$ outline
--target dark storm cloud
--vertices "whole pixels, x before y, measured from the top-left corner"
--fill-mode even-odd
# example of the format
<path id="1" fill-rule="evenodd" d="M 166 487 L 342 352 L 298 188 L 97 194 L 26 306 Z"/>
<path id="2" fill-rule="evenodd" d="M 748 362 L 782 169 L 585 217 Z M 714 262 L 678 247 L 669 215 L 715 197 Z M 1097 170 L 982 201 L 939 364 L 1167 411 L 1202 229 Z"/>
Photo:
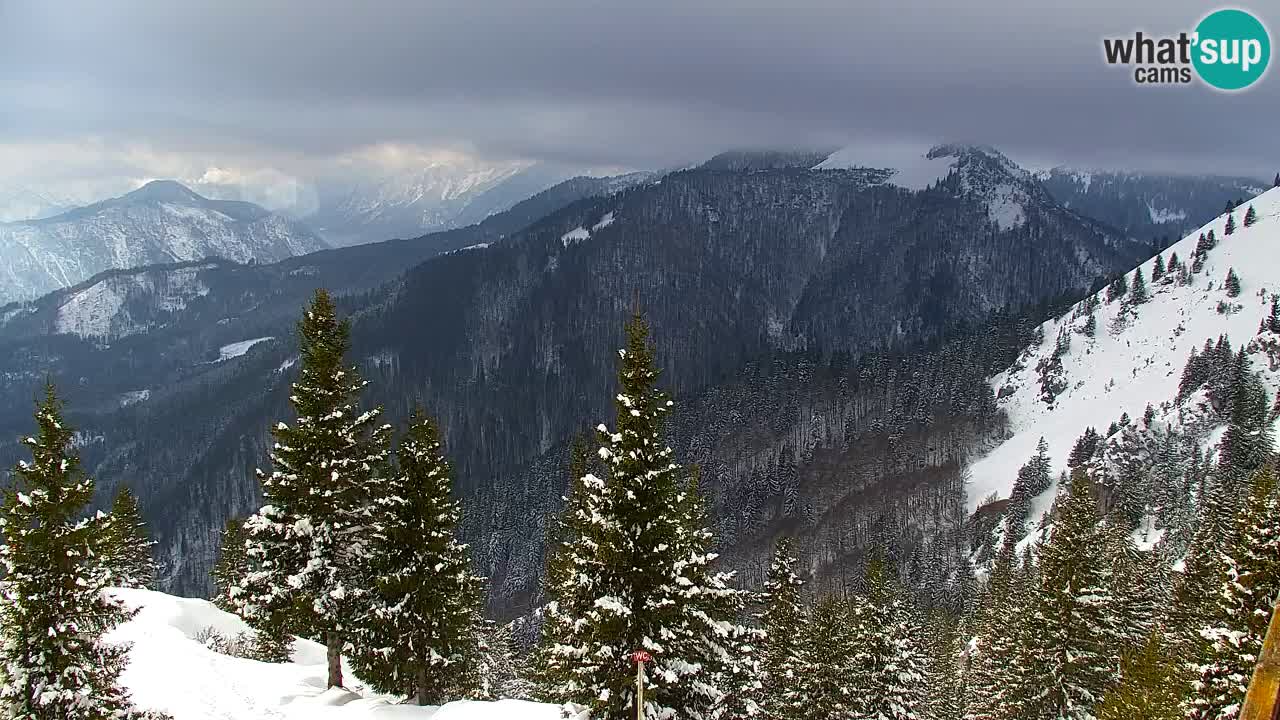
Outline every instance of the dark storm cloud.
<path id="1" fill-rule="evenodd" d="M 978 140 L 1042 162 L 1269 174 L 1280 161 L 1280 137 L 1272 131 L 1280 88 L 1275 72 L 1250 91 L 1230 96 L 1199 87 L 1136 88 L 1125 70 L 1102 63 L 1101 38 L 1141 29 L 1162 34 L 1187 29 L 1212 6 L 1188 0 L 1152 0 L 1117 9 L 1110 3 L 916 0 L 814 3 L 651 0 L 644 2 L 473 0 L 465 2 L 368 2 L 225 0 L 221 2 L 59 2 L 0 0 L 0 143 L 41 143 L 92 135 L 202 153 L 268 154 L 288 158 L 331 156 L 378 142 L 470 147 L 483 154 L 653 167 L 687 161 L 730 146 L 835 144 L 857 139 Z"/>

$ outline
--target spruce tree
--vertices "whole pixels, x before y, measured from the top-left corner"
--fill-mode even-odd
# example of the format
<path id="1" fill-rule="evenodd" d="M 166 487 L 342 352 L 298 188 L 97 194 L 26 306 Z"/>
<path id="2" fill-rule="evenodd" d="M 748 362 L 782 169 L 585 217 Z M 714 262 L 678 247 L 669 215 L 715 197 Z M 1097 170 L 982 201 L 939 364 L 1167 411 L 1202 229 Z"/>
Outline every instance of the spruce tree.
<path id="1" fill-rule="evenodd" d="M 457 698 L 447 695 L 454 670 L 462 664 L 469 646 L 477 654 L 488 642 L 476 635 L 482 583 L 470 571 L 465 547 L 455 539 L 460 516 L 460 505 L 451 497 L 452 477 L 435 422 L 419 408 L 411 415 L 408 430 L 395 449 L 396 467 L 383 484 L 376 502 L 377 529 L 371 541 L 370 580 L 372 590 L 367 599 L 366 619 L 354 634 L 358 649 L 352 660 L 361 679 L 382 692 L 400 692 L 412 696 L 419 705 L 438 705 Z"/>
<path id="2" fill-rule="evenodd" d="M 344 357 L 349 348 L 349 321 L 339 319 L 328 292 L 318 289 L 298 326 L 302 368 L 290 398 L 298 417 L 293 427 L 281 421 L 273 429 L 272 474 L 259 473 L 265 505 L 248 520 L 250 572 L 235 593 L 239 613 L 257 630 L 263 656 L 287 660 L 290 633 L 322 637 L 328 652 L 328 686 L 343 686 L 341 658 L 348 634 L 358 622 L 367 589 L 373 504 L 387 463 L 389 426 L 376 427 L 380 409 L 361 412 L 356 404 L 364 384 L 354 367 L 345 364 Z"/>
<path id="3" fill-rule="evenodd" d="M 115 496 L 108 523 L 106 559 L 113 576 L 112 582 L 119 586 L 137 588 L 149 588 L 155 583 L 156 569 L 153 553 L 155 543 L 147 537 L 144 522 L 139 511 L 136 498 L 126 486 L 122 486 Z"/>
<path id="4" fill-rule="evenodd" d="M 1233 268 L 1229 268 L 1224 284 L 1225 289 L 1228 297 L 1238 297 L 1241 293 L 1241 287 L 1240 280 Z"/>
<path id="5" fill-rule="evenodd" d="M 1280 173 L 1277 173 L 1274 180 L 1273 185 L 1273 187 L 1280 187 Z"/>
<path id="6" fill-rule="evenodd" d="M 1257 216 L 1252 204 L 1247 209 L 1244 219 L 1244 227 L 1251 227 L 1257 220 Z"/>
<path id="7" fill-rule="evenodd" d="M 675 461 L 662 439 L 666 418 L 674 404 L 656 386 L 658 375 L 645 323 L 638 315 L 627 325 L 627 346 L 620 351 L 619 392 L 616 396 L 617 425 L 614 431 L 600 425 L 601 447 L 598 453 L 604 478 L 589 474 L 581 481 L 582 498 L 571 505 L 586 509 L 580 535 L 561 540 L 571 553 L 569 579 L 546 589 L 552 599 L 544 631 L 552 634 L 545 643 L 544 696 L 585 706 L 604 718 L 635 713 L 635 669 L 629 655 L 643 649 L 654 657 L 647 668 L 646 715 L 711 718 L 732 690 L 721 685 L 726 675 L 734 675 L 744 629 L 732 621 L 743 605 L 743 595 L 728 586 L 729 576 L 711 571 L 711 534 L 706 528 L 696 485 Z"/>
<path id="8" fill-rule="evenodd" d="M 1179 720 L 1183 719 L 1181 676 L 1176 660 L 1171 656 L 1161 634 L 1153 631 L 1137 650 L 1126 651 L 1122 660 L 1120 682 L 1107 693 L 1097 709 L 1098 720 Z"/>
<path id="9" fill-rule="evenodd" d="M 246 547 L 248 536 L 243 518 L 229 518 L 222 534 L 218 557 L 211 571 L 211 577 L 214 588 L 213 603 L 225 611 L 235 613 L 237 609 L 232 594 L 232 589 L 240 585 L 246 576 L 249 568 Z"/>
<path id="10" fill-rule="evenodd" d="M 1270 400 L 1261 379 L 1252 371 L 1248 356 L 1243 351 L 1235 354 L 1230 376 L 1230 399 L 1228 423 L 1220 448 L 1219 472 L 1227 484 L 1227 490 L 1234 496 L 1242 496 L 1245 484 L 1255 471 L 1267 461 L 1273 453 L 1274 437 L 1271 429 Z"/>
<path id="11" fill-rule="evenodd" d="M 1213 478 L 1206 481 L 1197 510 L 1199 521 L 1184 563 L 1184 569 L 1176 583 L 1168 621 L 1170 645 L 1184 666 L 1196 662 L 1203 654 L 1203 639 L 1199 633 L 1212 619 L 1217 609 L 1217 596 L 1224 580 L 1223 551 L 1234 543 L 1234 501 L 1223 479 Z"/>
<path id="12" fill-rule="evenodd" d="M 1277 596 L 1280 592 L 1280 500 L 1277 496 L 1275 468 L 1269 463 L 1253 475 L 1249 502 L 1238 519 L 1233 540 L 1225 556 L 1225 581 L 1218 596 L 1216 612 L 1209 625 L 1200 631 L 1207 644 L 1203 660 L 1198 666 L 1199 676 L 1192 686 L 1187 716 L 1191 720 L 1226 720 L 1236 717 L 1264 639 Z"/>
<path id="13" fill-rule="evenodd" d="M 825 720 L 854 717 L 861 700 L 855 685 L 855 659 L 860 642 L 855 625 L 858 621 L 863 608 L 833 595 L 827 595 L 817 602 L 800 642 L 804 669 L 800 681 L 788 695 L 787 704 L 798 709 L 798 714 L 791 717 L 807 720 Z"/>
<path id="14" fill-rule="evenodd" d="M 1131 304 L 1141 304 L 1147 302 L 1150 298 L 1145 279 L 1141 266 L 1134 271 L 1134 278 L 1129 296 Z"/>
<path id="15" fill-rule="evenodd" d="M 17 720 L 101 720 L 134 717 L 128 695 L 117 683 L 126 662 L 127 647 L 104 642 L 103 635 L 131 616 L 121 603 L 104 592 L 114 579 L 108 564 L 110 520 L 104 513 L 84 514 L 94 494 L 94 482 L 81 471 L 79 457 L 69 450 L 74 432 L 62 422 L 61 405 L 51 384 L 34 412 L 38 433 L 23 440 L 33 459 L 19 462 L 0 511 L 0 568 L 4 568 L 0 588 L 0 716 Z"/>
<path id="16" fill-rule="evenodd" d="M 1018 621 L 1020 616 L 1015 571 L 1017 561 L 1015 547 L 1017 540 L 1006 523 L 1003 543 L 994 561 L 974 625 L 974 646 L 971 653 L 968 684 L 968 698 L 964 720 L 1013 720 L 1014 692 L 1019 684 L 1016 675 L 1020 639 Z"/>
<path id="17" fill-rule="evenodd" d="M 912 610 L 905 601 L 905 593 L 892 573 L 879 559 L 873 559 L 868 565 L 865 583 L 868 593 L 856 626 L 863 641 L 854 656 L 855 716 L 883 720 L 919 720 L 926 711 L 925 679 L 926 657 L 922 646 L 921 627 Z"/>
<path id="18" fill-rule="evenodd" d="M 1153 264 L 1152 275 L 1152 282 L 1159 282 L 1163 277 L 1165 273 L 1165 267 L 1162 254 L 1157 254 Z"/>
<path id="19" fill-rule="evenodd" d="M 1229 236 L 1233 234 L 1235 230 L 1235 224 L 1234 217 L 1232 212 L 1228 212 L 1227 217 L 1225 228 L 1225 235 Z"/>
<path id="20" fill-rule="evenodd" d="M 796 560 L 791 551 L 791 544 L 789 538 L 780 538 L 777 543 L 764 590 L 765 609 L 760 619 L 765 633 L 763 660 L 764 679 L 763 708 L 767 716 L 779 720 L 796 716 L 802 709 L 795 701 L 794 690 L 800 681 L 803 670 L 801 651 L 798 640 L 802 635 L 805 619 L 805 613 L 800 594 L 804 583 L 795 571 Z"/>
<path id="21" fill-rule="evenodd" d="M 1040 593 L 1024 636 L 1029 664 L 1028 685 L 1032 690 L 1020 708 L 1019 720 L 1091 720 L 1093 707 L 1109 688 L 1112 677 L 1113 649 L 1108 647 L 1108 597 L 1097 506 L 1092 483 L 1083 470 L 1076 470 L 1058 501 L 1052 532 L 1042 551 Z"/>
<path id="22" fill-rule="evenodd" d="M 966 690 L 963 680 L 963 670 L 961 663 L 965 648 L 965 641 L 961 631 L 961 616 L 942 611 L 935 613 L 928 624 L 927 636 L 929 640 L 927 651 L 926 688 L 927 707 L 924 716 L 932 720 L 960 720 L 964 717 Z"/>

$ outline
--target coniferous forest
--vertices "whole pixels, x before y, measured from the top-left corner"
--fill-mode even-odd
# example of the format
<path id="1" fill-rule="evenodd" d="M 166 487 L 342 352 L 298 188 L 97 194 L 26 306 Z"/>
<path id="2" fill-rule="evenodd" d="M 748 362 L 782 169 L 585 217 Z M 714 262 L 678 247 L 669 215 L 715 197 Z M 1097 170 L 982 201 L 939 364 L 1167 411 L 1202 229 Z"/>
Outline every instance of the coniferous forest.
<path id="1" fill-rule="evenodd" d="M 633 652 L 648 652 L 645 717 L 975 720 L 1229 719 L 1237 715 L 1280 585 L 1280 504 L 1271 430 L 1276 408 L 1245 355 L 1223 337 L 1193 351 L 1182 373 L 1178 397 L 1204 396 L 1204 408 L 1227 425 L 1218 458 L 1145 418 L 1122 417 L 1103 433 L 1090 428 L 1075 442 L 1069 473 L 1053 479 L 1044 441 L 1017 474 L 1011 497 L 906 552 L 903 532 L 874 537 L 856 572 L 818 584 L 784 533 L 777 538 L 763 582 L 755 591 L 719 563 L 699 466 L 683 460 L 667 442 L 682 410 L 664 391 L 649 328 L 642 315 L 632 317 L 617 355 L 614 413 L 571 447 L 569 493 L 551 535 L 541 607 L 519 623 L 501 625 L 484 616 L 484 578 L 476 575 L 457 533 L 462 512 L 447 451 L 428 409 L 419 407 L 398 431 L 362 400 L 366 383 L 348 361 L 349 329 L 327 292 L 317 291 L 298 325 L 302 368 L 289 397 L 297 415 L 274 424 L 271 468 L 261 472 L 263 507 L 229 524 L 213 574 L 217 604 L 245 618 L 253 633 L 217 650 L 269 662 L 286 662 L 298 637 L 327 647 L 330 687 L 349 685 L 348 665 L 367 686 L 423 706 L 461 699 L 530 698 L 587 711 L 593 717 L 631 717 L 636 703 Z M 117 681 L 129 649 L 102 640 L 131 614 L 101 591 L 108 586 L 146 586 L 155 581 L 150 545 L 133 496 L 119 492 L 111 513 L 85 514 L 94 484 L 81 470 L 52 385 L 35 410 L 36 432 L 3 507 L 3 706 L 12 718 L 160 717 L 134 707 Z M 1159 542 L 1138 542 L 1133 531 L 1147 515 L 1158 515 L 1167 535 Z M 1057 484 L 1052 506 L 1039 524 L 1031 522 L 1030 503 Z M 964 341 L 914 362 L 933 367 L 932 357 L 967 358 Z M 990 397 L 957 398 L 962 384 L 936 391 L 957 403 L 991 403 Z M 910 399 L 903 389 L 896 401 L 928 412 L 938 400 Z M 881 388 L 883 368 L 862 371 L 867 382 Z M 1136 470 L 1138 457 L 1156 457 L 1155 468 Z M 961 362 L 982 377 L 982 360 Z"/>

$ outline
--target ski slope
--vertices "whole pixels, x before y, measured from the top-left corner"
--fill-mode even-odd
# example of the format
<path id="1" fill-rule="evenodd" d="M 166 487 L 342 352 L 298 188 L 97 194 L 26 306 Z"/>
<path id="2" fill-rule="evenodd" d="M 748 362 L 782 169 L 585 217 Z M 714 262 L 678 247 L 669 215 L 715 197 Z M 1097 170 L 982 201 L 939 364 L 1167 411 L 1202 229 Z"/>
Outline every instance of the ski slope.
<path id="1" fill-rule="evenodd" d="M 117 589 L 111 592 L 139 612 L 133 619 L 111 632 L 110 641 L 132 643 L 122 681 L 140 708 L 167 712 L 176 720 L 560 720 L 559 706 L 515 700 L 492 702 L 453 702 L 438 708 L 396 704 L 398 699 L 363 693 L 355 682 L 352 690 L 325 690 L 326 674 L 325 648 L 315 642 L 297 640 L 292 662 L 280 664 L 265 663 L 218 654 L 195 639 L 210 628 L 229 638 L 248 629 L 239 618 L 220 610 L 207 601 L 183 598 L 145 590 Z"/>
<path id="2" fill-rule="evenodd" d="M 1151 282 L 1154 257 L 1141 265 L 1152 299 L 1141 305 L 1123 329 L 1113 330 L 1115 319 L 1123 310 L 1120 302 L 1105 303 L 1105 290 L 1098 294 L 1097 331 L 1092 339 L 1079 332 L 1086 318 L 1071 311 L 1042 325 L 1044 341 L 1026 350 L 1016 365 L 990 380 L 1010 421 L 1011 437 L 971 464 L 968 504 L 971 511 L 992 492 L 1008 498 L 1020 466 L 1035 454 L 1038 438 L 1046 438 L 1055 476 L 1064 469 L 1073 443 L 1089 425 L 1102 432 L 1123 413 L 1139 419 L 1150 402 L 1165 422 L 1177 422 L 1179 408 L 1160 404 L 1174 401 L 1184 366 L 1193 347 L 1202 347 L 1206 339 L 1226 333 L 1235 349 L 1248 344 L 1254 371 L 1260 371 L 1273 397 L 1280 384 L 1270 358 L 1257 341 L 1260 322 L 1269 315 L 1272 296 L 1280 291 L 1280 189 L 1272 189 L 1241 205 L 1234 213 L 1236 231 L 1225 236 L 1225 213 L 1161 253 L 1166 263 L 1173 252 L 1189 269 L 1199 235 L 1213 229 L 1219 242 L 1188 286 Z M 1066 388 L 1049 407 L 1042 399 L 1037 363 L 1053 354 L 1062 329 L 1072 329 L 1069 349 L 1061 359 Z M 1223 285 L 1230 267 L 1241 280 L 1241 295 L 1229 299 Z M 1247 206 L 1253 205 L 1259 220 L 1249 229 L 1242 225 Z M 1217 308 L 1223 300 L 1239 306 L 1238 311 L 1222 315 Z M 1132 288 L 1134 271 L 1126 276 Z"/>

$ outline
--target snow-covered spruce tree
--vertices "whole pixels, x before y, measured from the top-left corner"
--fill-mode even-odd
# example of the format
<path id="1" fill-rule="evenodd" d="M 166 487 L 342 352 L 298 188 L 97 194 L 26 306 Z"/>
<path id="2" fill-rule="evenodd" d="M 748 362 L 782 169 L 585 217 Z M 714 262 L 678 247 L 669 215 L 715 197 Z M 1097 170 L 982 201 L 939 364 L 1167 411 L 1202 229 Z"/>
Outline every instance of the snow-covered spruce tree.
<path id="1" fill-rule="evenodd" d="M 1233 212 L 1229 211 L 1227 214 L 1227 218 L 1225 228 L 1225 235 L 1231 235 L 1234 233 L 1236 225 L 1235 224 Z"/>
<path id="2" fill-rule="evenodd" d="M 356 403 L 364 384 L 354 367 L 343 364 L 349 345 L 349 321 L 339 319 L 329 294 L 318 289 L 298 326 L 302 368 L 290 398 L 298 417 L 293 427 L 281 421 L 273 428 L 272 473 L 259 472 L 265 505 L 246 521 L 250 571 L 233 593 L 239 613 L 257 630 L 261 657 L 286 660 L 292 633 L 321 637 L 328 650 L 328 686 L 343 685 L 341 658 L 348 633 L 360 619 L 366 592 L 374 496 L 379 496 L 389 454 L 389 426 L 376 426 L 381 409 L 360 412 Z"/>
<path id="3" fill-rule="evenodd" d="M 1198 523 L 1184 563 L 1184 569 L 1175 582 L 1173 598 L 1168 617 L 1169 645 L 1185 664 L 1196 662 L 1202 656 L 1204 644 L 1200 631 L 1214 618 L 1217 608 L 1217 597 L 1225 578 L 1223 552 L 1234 544 L 1234 501 L 1230 496 L 1221 478 L 1211 478 L 1207 482 L 1198 507 Z"/>
<path id="4" fill-rule="evenodd" d="M 246 552 L 246 542 L 248 538 L 244 518 L 229 518 L 221 537 L 218 557 L 211 571 L 211 578 L 214 588 L 213 603 L 226 612 L 236 612 L 236 607 L 231 596 L 231 589 L 238 586 L 244 579 L 248 571 L 248 560 Z"/>
<path id="5" fill-rule="evenodd" d="M 787 694 L 786 703 L 799 711 L 792 717 L 804 720 L 831 720 L 837 718 L 853 718 L 861 707 L 855 684 L 856 669 L 854 660 L 862 640 L 858 633 L 863 604 L 859 601 L 847 601 L 835 595 L 828 595 L 818 600 L 810 616 L 800 640 L 803 669 L 800 680 Z"/>
<path id="6" fill-rule="evenodd" d="M 1234 365 L 1231 371 L 1228 427 L 1221 443 L 1219 473 L 1232 497 L 1245 496 L 1245 487 L 1252 476 L 1273 454 L 1274 442 L 1270 412 L 1270 400 L 1261 379 L 1252 371 L 1247 354 L 1239 351 L 1234 358 Z"/>
<path id="7" fill-rule="evenodd" d="M 1228 296 L 1233 298 L 1239 296 L 1242 290 L 1239 277 L 1235 272 L 1233 267 L 1229 269 L 1224 282 L 1224 287 Z"/>
<path id="8" fill-rule="evenodd" d="M 959 615 L 946 611 L 936 611 L 927 624 L 926 636 L 928 640 L 925 682 L 927 705 L 926 711 L 922 716 L 931 720 L 961 720 L 964 716 L 964 699 L 967 695 L 963 680 L 964 671 L 960 662 L 964 655 L 965 641 L 962 635 Z"/>
<path id="9" fill-rule="evenodd" d="M 395 449 L 396 465 L 375 500 L 378 527 L 370 541 L 369 578 L 371 585 L 365 617 L 353 635 L 357 649 L 352 658 L 358 676 L 379 691 L 409 694 L 420 705 L 437 705 L 463 696 L 450 696 L 450 685 L 470 651 L 474 657 L 488 641 L 477 638 L 482 582 L 471 574 L 465 546 L 455 539 L 461 506 L 451 497 L 452 477 L 435 422 L 419 408 L 411 415 L 408 430 Z"/>
<path id="10" fill-rule="evenodd" d="M 695 490 L 663 441 L 663 428 L 672 404 L 656 386 L 658 374 L 648 342 L 648 327 L 638 315 L 627 326 L 627 347 L 621 350 L 616 430 L 600 426 L 602 445 L 598 452 L 604 478 L 586 475 L 578 488 L 583 496 L 570 502 L 570 510 L 581 507 L 586 515 L 576 536 L 561 539 L 569 568 L 546 590 L 553 601 L 547 608 L 544 696 L 589 707 L 594 718 L 621 718 L 635 714 L 635 670 L 629 654 L 642 649 L 651 653 L 644 711 L 647 718 L 710 718 L 727 695 L 717 684 L 738 645 L 735 636 L 746 631 L 732 621 L 742 594 L 728 586 L 729 576 L 711 572 L 710 533 L 694 521 L 702 516 Z"/>
<path id="11" fill-rule="evenodd" d="M 1169 573 L 1154 552 L 1140 550 L 1132 541 L 1128 524 L 1118 517 L 1109 517 L 1101 529 L 1106 546 L 1106 561 L 1109 565 L 1107 595 L 1109 602 L 1106 614 L 1108 621 L 1108 646 L 1113 655 L 1138 654 L 1156 629 L 1162 624 L 1164 611 L 1168 606 L 1170 592 L 1168 586 Z"/>
<path id="12" fill-rule="evenodd" d="M 1249 502 L 1239 517 L 1233 542 L 1225 555 L 1226 578 L 1219 596 L 1217 610 L 1211 622 L 1201 633 L 1207 644 L 1203 661 L 1198 665 L 1199 676 L 1192 686 L 1186 714 L 1189 720 L 1228 720 L 1237 717 L 1262 644 L 1280 587 L 1280 501 L 1276 489 L 1277 483 L 1275 468 L 1269 463 L 1254 474 Z"/>
<path id="13" fill-rule="evenodd" d="M 1028 658 L 1028 695 L 1016 716 L 1021 720 L 1093 720 L 1093 708 L 1112 683 L 1115 661 L 1112 648 L 1107 647 L 1109 622 L 1104 550 L 1093 484 L 1083 470 L 1077 470 L 1059 497 L 1052 531 L 1041 551 L 1039 595 L 1023 636 Z"/>
<path id="14" fill-rule="evenodd" d="M 854 655 L 855 669 L 854 690 L 857 700 L 854 706 L 854 717 L 870 720 L 916 720 L 925 716 L 925 677 L 927 661 L 921 644 L 922 632 L 920 624 L 905 600 L 905 593 L 890 569 L 877 558 L 868 563 L 866 579 L 867 595 L 865 605 L 857 626 L 864 640 Z"/>
<path id="15" fill-rule="evenodd" d="M 571 445 L 569 463 L 569 489 L 562 512 L 548 532 L 547 571 L 544 581 L 544 590 L 552 599 L 545 608 L 540 639 L 533 655 L 533 681 L 535 698 L 547 702 L 561 702 L 577 690 L 572 654 L 560 647 L 562 639 L 572 636 L 577 619 L 592 611 L 594 599 L 583 592 L 577 592 L 575 587 L 598 569 L 600 560 L 596 555 L 596 510 L 603 498 L 595 486 L 599 479 L 589 472 L 590 458 L 585 439 L 579 435 Z"/>
<path id="16" fill-rule="evenodd" d="M 104 643 L 102 635 L 129 618 L 130 612 L 104 591 L 114 580 L 107 562 L 109 518 L 101 512 L 85 517 L 85 511 L 94 494 L 94 481 L 82 472 L 78 456 L 68 451 L 74 432 L 62 422 L 60 403 L 51 384 L 35 413 L 38 435 L 23 439 L 33 458 L 17 465 L 0 514 L 3 542 L 0 546 L 0 687 L 0 716 L 10 720 L 113 720 L 135 716 L 127 693 L 117 683 L 126 662 L 127 647 Z"/>
<path id="17" fill-rule="evenodd" d="M 1131 290 L 1129 296 L 1130 303 L 1135 305 L 1147 302 L 1150 298 L 1145 279 L 1141 266 L 1139 266 L 1135 271 Z"/>
<path id="18" fill-rule="evenodd" d="M 1247 209 L 1244 219 L 1244 227 L 1251 227 L 1257 220 L 1257 216 L 1252 204 Z"/>
<path id="19" fill-rule="evenodd" d="M 106 559 L 113 576 L 112 583 L 122 587 L 149 588 L 154 584 L 156 576 L 156 566 L 153 555 L 154 542 L 147 537 L 145 524 L 138 509 L 137 500 L 127 487 L 122 486 L 115 496 L 107 527 L 107 538 Z"/>
<path id="20" fill-rule="evenodd" d="M 1019 619 L 1022 615 L 1015 586 L 1016 538 L 1010 531 L 1006 520 L 1004 539 L 994 561 L 973 626 L 974 633 L 970 657 L 967 688 L 968 693 L 964 717 L 968 720 L 1013 720 L 1014 691 L 1020 686 L 1016 674 L 1020 648 Z"/>
<path id="21" fill-rule="evenodd" d="M 777 541 L 764 590 L 765 609 L 760 618 L 765 634 L 763 661 L 764 678 L 763 709 L 768 717 L 780 719 L 796 717 L 800 709 L 793 692 L 800 679 L 802 671 L 802 655 L 799 643 L 805 623 L 805 609 L 800 595 L 804 582 L 796 572 L 796 559 L 792 553 L 790 539 L 784 537 Z"/>
<path id="22" fill-rule="evenodd" d="M 1120 682 L 1105 695 L 1096 712 L 1098 720 L 1181 720 L 1183 716 L 1181 703 L 1183 686 L 1177 660 L 1170 653 L 1161 633 L 1153 632 L 1137 650 L 1127 651 L 1122 659 Z"/>

